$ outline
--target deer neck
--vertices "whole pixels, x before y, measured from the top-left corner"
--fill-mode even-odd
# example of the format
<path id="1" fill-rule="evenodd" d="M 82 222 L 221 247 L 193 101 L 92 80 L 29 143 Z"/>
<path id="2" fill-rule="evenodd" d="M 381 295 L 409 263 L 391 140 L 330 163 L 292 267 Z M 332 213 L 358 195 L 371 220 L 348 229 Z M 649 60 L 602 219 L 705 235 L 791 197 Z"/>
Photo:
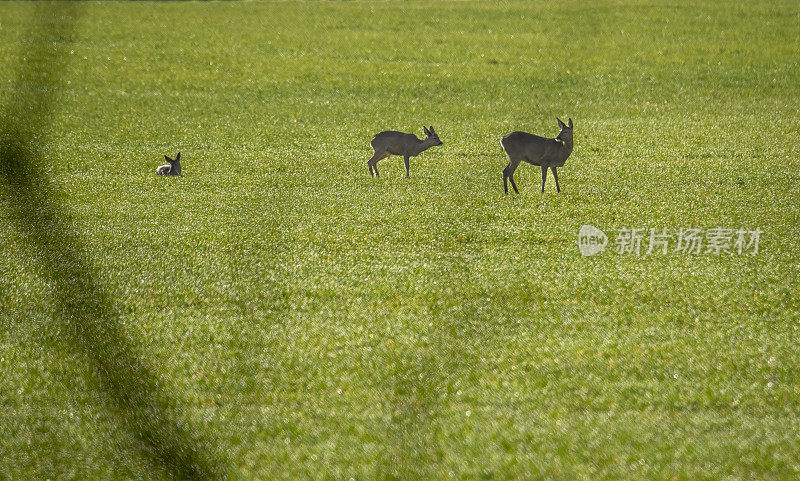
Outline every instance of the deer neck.
<path id="1" fill-rule="evenodd" d="M 412 148 L 413 152 L 412 156 L 416 156 L 425 150 L 426 150 L 434 145 L 432 138 L 427 138 L 424 140 L 419 140 Z"/>
<path id="2" fill-rule="evenodd" d="M 562 140 L 560 141 L 561 145 L 561 149 L 562 155 L 565 161 L 568 157 L 569 157 L 573 149 L 573 141 L 574 140 L 571 139 L 567 140 Z"/>

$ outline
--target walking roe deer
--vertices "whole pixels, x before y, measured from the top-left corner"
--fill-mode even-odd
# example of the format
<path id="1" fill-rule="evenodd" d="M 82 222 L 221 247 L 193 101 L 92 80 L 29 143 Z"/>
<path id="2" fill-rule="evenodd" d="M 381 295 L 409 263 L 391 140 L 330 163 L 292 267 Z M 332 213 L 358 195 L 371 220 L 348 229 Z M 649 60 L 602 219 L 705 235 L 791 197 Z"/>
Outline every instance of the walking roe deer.
<path id="1" fill-rule="evenodd" d="M 177 176 L 181 176 L 180 153 L 179 151 L 177 155 L 174 160 L 165 155 L 165 158 L 168 163 L 169 164 L 161 166 L 156 169 L 156 173 L 159 175 L 171 176 L 169 175 Z"/>
<path id="2" fill-rule="evenodd" d="M 409 158 L 414 157 L 430 147 L 443 145 L 432 126 L 429 128 L 423 127 L 426 137 L 424 140 L 420 140 L 416 135 L 395 131 L 384 131 L 377 134 L 372 138 L 370 144 L 374 151 L 373 155 L 368 161 L 369 170 L 372 176 L 379 176 L 377 166 L 377 162 L 391 155 L 402 155 L 404 159 L 406 174 L 406 178 L 409 178 Z"/>
<path id="3" fill-rule="evenodd" d="M 508 194 L 508 180 L 510 180 L 515 193 L 519 193 L 513 175 L 520 162 L 524 161 L 537 166 L 541 166 L 542 178 L 542 193 L 544 190 L 548 167 L 552 171 L 558 193 L 560 189 L 556 168 L 563 166 L 573 149 L 573 123 L 570 117 L 568 126 L 556 117 L 561 130 L 556 139 L 546 138 L 519 131 L 512 132 L 501 139 L 501 144 L 509 159 L 509 163 L 503 171 L 504 191 Z"/>

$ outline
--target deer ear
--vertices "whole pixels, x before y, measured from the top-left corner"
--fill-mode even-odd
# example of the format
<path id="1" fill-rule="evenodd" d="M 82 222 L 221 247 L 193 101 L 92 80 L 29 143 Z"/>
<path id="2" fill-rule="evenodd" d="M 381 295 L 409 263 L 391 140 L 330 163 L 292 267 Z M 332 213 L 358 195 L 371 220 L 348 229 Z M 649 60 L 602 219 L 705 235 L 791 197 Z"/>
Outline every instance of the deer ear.
<path id="1" fill-rule="evenodd" d="M 435 133 L 434 130 L 433 126 L 431 126 L 430 125 L 429 130 L 433 135 Z"/>
<path id="2" fill-rule="evenodd" d="M 565 125 L 557 116 L 556 118 L 558 123 L 560 127 L 565 127 Z"/>
<path id="3" fill-rule="evenodd" d="M 175 159 L 177 162 L 180 158 L 181 154 L 182 153 L 178 152 L 176 157 Z"/>
<path id="4" fill-rule="evenodd" d="M 172 162 L 172 159 L 165 155 L 164 156 L 167 162 Z"/>
<path id="5" fill-rule="evenodd" d="M 430 135 L 430 132 L 427 127 L 423 126 L 424 133 L 427 135 Z"/>
<path id="6" fill-rule="evenodd" d="M 568 125 L 571 130 L 573 127 L 573 122 L 571 118 L 569 118 L 568 123 L 569 121 Z"/>

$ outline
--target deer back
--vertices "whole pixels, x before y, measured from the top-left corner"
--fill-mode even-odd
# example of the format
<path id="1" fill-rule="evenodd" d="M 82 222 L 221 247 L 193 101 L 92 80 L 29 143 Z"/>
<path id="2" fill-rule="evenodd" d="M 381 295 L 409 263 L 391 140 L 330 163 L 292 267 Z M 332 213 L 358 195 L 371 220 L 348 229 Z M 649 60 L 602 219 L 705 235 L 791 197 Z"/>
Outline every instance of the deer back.
<path id="1" fill-rule="evenodd" d="M 516 162 L 524 161 L 538 166 L 545 165 L 562 166 L 571 152 L 571 143 L 568 149 L 565 143 L 551 138 L 547 138 L 524 132 L 516 131 L 502 138 L 501 144 L 510 159 Z"/>
<path id="2" fill-rule="evenodd" d="M 393 155 L 407 155 L 409 156 L 416 155 L 416 150 L 421 142 L 415 135 L 396 131 L 384 131 L 374 136 L 370 144 L 376 152 L 384 152 Z"/>

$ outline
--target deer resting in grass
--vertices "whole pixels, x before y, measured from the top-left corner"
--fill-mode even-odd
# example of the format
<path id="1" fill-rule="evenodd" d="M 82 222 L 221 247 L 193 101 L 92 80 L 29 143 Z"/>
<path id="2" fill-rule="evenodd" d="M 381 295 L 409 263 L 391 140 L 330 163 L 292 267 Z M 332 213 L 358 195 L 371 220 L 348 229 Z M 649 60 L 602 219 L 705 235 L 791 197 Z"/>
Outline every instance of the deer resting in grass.
<path id="1" fill-rule="evenodd" d="M 509 159 L 508 164 L 503 171 L 504 191 L 508 194 L 508 181 L 510 181 L 515 193 L 519 193 L 513 175 L 520 162 L 524 161 L 536 166 L 540 166 L 542 175 L 542 193 L 544 190 L 548 167 L 551 170 L 556 183 L 558 193 L 560 189 L 556 168 L 563 166 L 573 150 L 573 123 L 570 117 L 568 125 L 563 123 L 560 119 L 556 118 L 561 130 L 556 138 L 546 138 L 519 131 L 513 132 L 502 138 L 501 144 Z"/>
<path id="2" fill-rule="evenodd" d="M 159 175 L 172 176 L 178 176 L 182 175 L 181 172 L 180 157 L 181 155 L 179 151 L 175 159 L 172 159 L 165 155 L 165 158 L 168 163 L 169 164 L 161 166 L 156 169 L 156 173 Z"/>
<path id="3" fill-rule="evenodd" d="M 403 156 L 406 170 L 406 178 L 409 178 L 409 159 L 418 155 L 425 150 L 431 147 L 443 145 L 432 126 L 429 128 L 423 127 L 426 137 L 424 140 L 420 140 L 416 135 L 394 131 L 386 131 L 376 134 L 372 139 L 370 143 L 374 151 L 373 155 L 368 161 L 369 170 L 372 176 L 379 176 L 377 166 L 377 162 L 391 155 L 399 155 Z"/>

